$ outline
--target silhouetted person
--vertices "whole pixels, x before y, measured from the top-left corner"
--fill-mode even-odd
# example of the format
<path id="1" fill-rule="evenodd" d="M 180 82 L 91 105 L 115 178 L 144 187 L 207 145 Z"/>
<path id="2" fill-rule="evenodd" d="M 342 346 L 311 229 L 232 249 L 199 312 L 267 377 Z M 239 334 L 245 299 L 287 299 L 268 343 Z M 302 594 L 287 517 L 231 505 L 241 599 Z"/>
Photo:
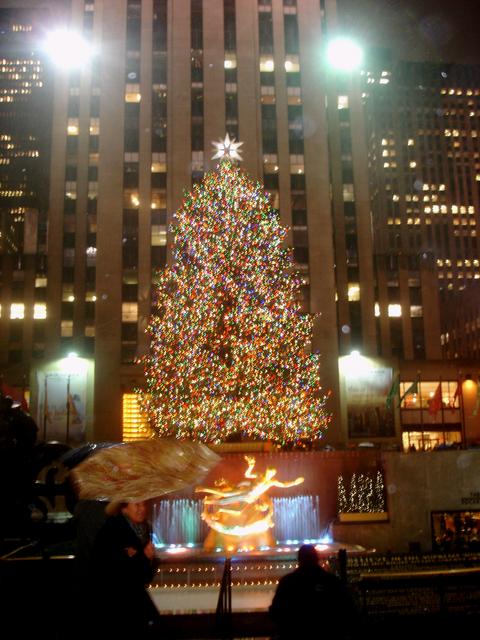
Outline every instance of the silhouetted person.
<path id="1" fill-rule="evenodd" d="M 107 509 L 108 517 L 96 536 L 91 556 L 92 566 L 93 593 L 97 601 L 93 604 L 97 608 L 98 638 L 134 638 L 138 640 L 145 637 L 158 620 L 158 613 L 145 588 L 154 577 L 154 560 L 155 550 L 151 540 L 151 529 L 147 519 L 147 506 L 145 502 L 110 503 Z M 92 637 L 91 629 L 88 636 Z"/>
<path id="2" fill-rule="evenodd" d="M 19 407 L 15 405 L 11 397 L 0 394 L 0 499 L 4 510 L 2 526 L 0 528 L 0 536 L 5 534 L 26 536 L 30 522 L 30 506 L 34 499 L 34 485 L 36 473 L 35 464 L 35 446 L 38 429 L 34 420 Z"/>
<path id="3" fill-rule="evenodd" d="M 348 633 L 356 619 L 356 613 L 352 598 L 342 584 L 338 577 L 320 567 L 318 555 L 313 545 L 303 545 L 298 551 L 298 569 L 284 576 L 280 580 L 269 611 L 278 628 L 278 637 L 282 640 L 310 640 L 329 637 L 348 638 Z"/>

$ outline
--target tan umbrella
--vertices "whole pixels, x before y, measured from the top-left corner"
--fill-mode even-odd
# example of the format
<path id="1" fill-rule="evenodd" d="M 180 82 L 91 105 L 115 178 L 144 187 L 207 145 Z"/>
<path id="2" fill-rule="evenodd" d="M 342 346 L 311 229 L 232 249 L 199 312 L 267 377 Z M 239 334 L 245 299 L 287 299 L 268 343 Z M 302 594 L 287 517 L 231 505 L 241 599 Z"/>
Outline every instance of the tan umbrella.
<path id="1" fill-rule="evenodd" d="M 101 449 L 79 464 L 70 472 L 80 499 L 95 499 L 115 502 L 142 501 L 181 489 L 191 484 L 198 483 L 221 458 L 202 443 L 165 438 L 156 438 L 148 440 L 121 444 L 110 448 Z"/>

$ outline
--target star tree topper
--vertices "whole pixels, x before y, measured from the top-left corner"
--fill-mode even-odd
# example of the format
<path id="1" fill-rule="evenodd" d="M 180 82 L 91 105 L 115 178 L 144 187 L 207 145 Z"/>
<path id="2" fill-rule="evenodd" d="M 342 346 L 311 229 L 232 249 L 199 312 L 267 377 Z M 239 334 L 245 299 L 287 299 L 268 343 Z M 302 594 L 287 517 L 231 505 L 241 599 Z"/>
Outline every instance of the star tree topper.
<path id="1" fill-rule="evenodd" d="M 212 159 L 216 159 L 229 158 L 233 160 L 243 160 L 240 154 L 237 149 L 244 143 L 242 142 L 236 142 L 234 138 L 230 139 L 228 132 L 224 139 L 217 142 L 211 142 L 216 149 L 216 153 L 212 157 Z"/>

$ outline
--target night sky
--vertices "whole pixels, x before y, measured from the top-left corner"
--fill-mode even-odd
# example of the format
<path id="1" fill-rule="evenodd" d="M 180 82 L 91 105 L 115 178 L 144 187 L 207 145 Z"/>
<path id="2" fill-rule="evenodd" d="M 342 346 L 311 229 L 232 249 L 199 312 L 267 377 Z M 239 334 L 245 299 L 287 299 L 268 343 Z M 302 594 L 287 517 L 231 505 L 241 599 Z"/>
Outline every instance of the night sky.
<path id="1" fill-rule="evenodd" d="M 355 37 L 365 45 L 389 46 L 398 57 L 402 59 L 465 63 L 480 63 L 480 0 L 338 0 L 338 11 L 342 30 Z"/>

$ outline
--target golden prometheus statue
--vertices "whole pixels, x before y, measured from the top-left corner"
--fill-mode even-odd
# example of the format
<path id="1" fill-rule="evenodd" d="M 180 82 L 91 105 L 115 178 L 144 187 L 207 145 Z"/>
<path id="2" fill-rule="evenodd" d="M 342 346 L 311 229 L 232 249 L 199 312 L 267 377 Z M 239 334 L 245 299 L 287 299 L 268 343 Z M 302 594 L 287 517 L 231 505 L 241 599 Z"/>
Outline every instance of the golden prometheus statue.
<path id="1" fill-rule="evenodd" d="M 274 478 L 278 469 L 269 466 L 262 474 L 252 472 L 256 462 L 254 457 L 245 456 L 248 467 L 244 475 L 244 479 L 237 484 L 233 484 L 222 478 L 214 482 L 214 487 L 198 487 L 195 491 L 207 494 L 204 500 L 202 518 L 211 529 L 204 543 L 204 550 L 211 550 L 220 548 L 230 551 L 240 550 L 244 551 L 251 550 L 264 546 L 270 547 L 276 545 L 270 530 L 274 527 L 273 514 L 273 503 L 270 497 L 266 495 L 269 489 L 273 487 L 288 488 L 303 483 L 304 477 L 299 477 L 292 481 L 282 482 Z"/>

